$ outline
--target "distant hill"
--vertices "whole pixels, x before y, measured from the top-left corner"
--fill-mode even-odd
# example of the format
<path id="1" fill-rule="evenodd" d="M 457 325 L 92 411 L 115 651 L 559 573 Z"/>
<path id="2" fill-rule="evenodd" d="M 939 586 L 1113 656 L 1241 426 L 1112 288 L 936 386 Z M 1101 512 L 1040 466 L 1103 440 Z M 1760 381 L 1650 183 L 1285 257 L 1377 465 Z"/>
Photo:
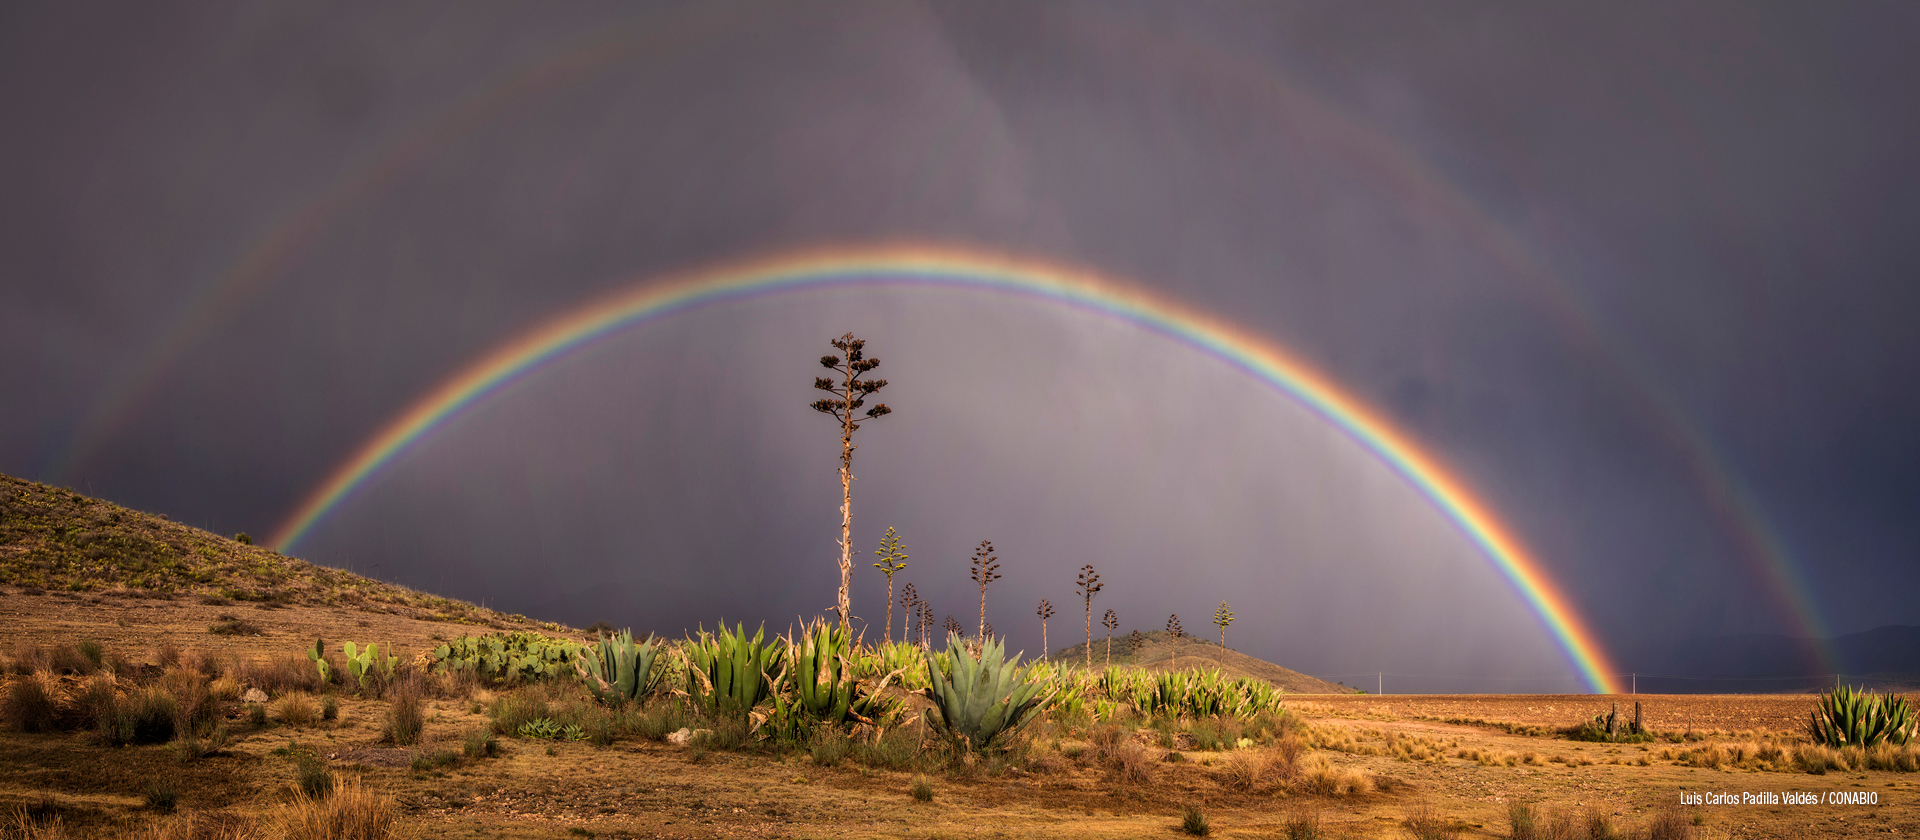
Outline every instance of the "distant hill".
<path id="1" fill-rule="evenodd" d="M 1635 668 L 1647 672 L 1694 678 L 1685 680 L 1655 680 L 1656 690 L 1678 692 L 1746 692 L 1815 689 L 1831 684 L 1835 670 L 1843 672 L 1844 681 L 1893 688 L 1920 686 L 1920 626 L 1889 625 L 1823 640 L 1770 634 L 1745 634 L 1684 639 L 1633 658 Z M 1831 650 L 1837 662 L 1829 661 L 1823 649 Z"/>
<path id="2" fill-rule="evenodd" d="M 1112 664 L 1117 665 L 1135 665 L 1154 671 L 1193 668 L 1216 668 L 1229 677 L 1251 677 L 1267 680 L 1288 693 L 1319 694 L 1354 694 L 1355 689 L 1309 676 L 1263 660 L 1221 647 L 1215 642 L 1199 637 L 1184 635 L 1176 639 L 1164 630 L 1115 636 L 1112 640 Z M 1049 660 L 1068 664 L 1084 662 L 1085 643 L 1078 643 L 1054 652 Z M 1107 663 L 1106 638 L 1102 636 L 1095 639 L 1092 646 L 1092 657 L 1096 669 Z"/>
<path id="3" fill-rule="evenodd" d="M 287 557 L 265 547 L 225 537 L 68 490 L 0 474 L 0 583 L 30 595 L 47 591 L 91 594 L 117 598 L 198 599 L 209 603 L 250 602 L 272 606 L 333 607 L 427 621 L 459 623 L 499 629 L 566 630 L 562 626 L 489 609 Z"/>

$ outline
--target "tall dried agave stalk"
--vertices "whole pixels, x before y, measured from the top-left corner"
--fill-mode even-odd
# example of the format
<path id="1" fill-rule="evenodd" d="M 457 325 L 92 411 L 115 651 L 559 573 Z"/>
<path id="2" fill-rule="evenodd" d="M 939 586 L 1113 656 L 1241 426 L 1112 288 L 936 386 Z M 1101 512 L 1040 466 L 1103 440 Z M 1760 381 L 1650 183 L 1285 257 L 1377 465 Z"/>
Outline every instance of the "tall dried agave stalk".
<path id="1" fill-rule="evenodd" d="M 1099 581 L 1099 576 L 1091 564 L 1085 564 L 1077 577 L 1078 591 L 1083 595 L 1085 610 L 1086 637 L 1084 665 L 1087 670 L 1091 671 L 1091 600 L 1104 587 Z"/>
<path id="2" fill-rule="evenodd" d="M 1043 659 L 1050 658 L 1050 649 L 1047 639 L 1047 621 L 1055 614 L 1054 609 L 1048 600 L 1043 598 L 1039 603 L 1037 613 L 1042 622 L 1043 632 Z"/>
<path id="3" fill-rule="evenodd" d="M 1166 629 L 1170 637 L 1170 647 L 1169 668 L 1173 667 L 1177 661 L 1178 641 L 1183 634 L 1183 629 L 1177 615 L 1172 613 L 1167 623 Z"/>
<path id="4" fill-rule="evenodd" d="M 987 635 L 985 611 L 987 589 L 989 584 L 1003 576 L 997 571 L 1000 565 L 994 553 L 994 548 L 989 540 L 983 540 L 974 553 L 971 572 L 972 580 L 980 587 L 979 626 L 979 639 L 983 641 Z"/>
<path id="5" fill-rule="evenodd" d="M 839 561 L 840 581 L 836 605 L 840 629 L 849 630 L 851 562 L 851 516 L 850 512 L 851 460 L 854 449 L 853 434 L 860 427 L 855 412 L 865 404 L 865 398 L 886 386 L 886 380 L 859 380 L 860 376 L 878 367 L 879 359 L 864 357 L 864 342 L 849 332 L 829 343 L 845 355 L 845 360 L 835 354 L 820 357 L 821 366 L 842 373 L 842 382 L 836 384 L 832 379 L 815 377 L 815 388 L 834 394 L 834 398 L 817 400 L 809 405 L 816 411 L 833 415 L 842 425 L 842 461 L 840 475 L 843 488 L 841 551 Z M 865 418 L 871 420 L 891 413 L 891 409 L 883 403 L 865 411 Z"/>
<path id="6" fill-rule="evenodd" d="M 893 578 L 896 573 L 905 568 L 909 555 L 905 553 L 894 528 L 889 526 L 882 540 L 880 549 L 874 553 L 881 558 L 881 562 L 873 564 L 875 568 L 880 569 L 886 576 L 888 584 L 887 608 L 884 626 L 887 641 L 891 643 L 891 620 L 893 601 Z"/>
<path id="7" fill-rule="evenodd" d="M 913 583 L 909 583 L 904 586 L 900 596 L 900 602 L 903 612 L 903 641 L 911 641 L 913 636 L 909 629 L 916 615 L 919 599 Z"/>
<path id="8" fill-rule="evenodd" d="M 1118 628 L 1117 613 L 1112 609 L 1107 609 L 1104 614 L 1102 625 L 1107 630 L 1105 651 L 1106 655 L 1106 667 L 1111 669 L 1111 652 L 1113 632 Z"/>

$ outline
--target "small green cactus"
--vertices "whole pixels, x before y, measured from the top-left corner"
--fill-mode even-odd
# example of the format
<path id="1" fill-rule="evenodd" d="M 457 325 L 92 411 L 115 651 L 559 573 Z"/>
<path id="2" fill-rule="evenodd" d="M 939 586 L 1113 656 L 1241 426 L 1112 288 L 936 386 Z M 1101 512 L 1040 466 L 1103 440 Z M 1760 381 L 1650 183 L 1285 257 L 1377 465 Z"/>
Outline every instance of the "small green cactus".
<path id="1" fill-rule="evenodd" d="M 316 638 L 314 646 L 306 652 L 309 659 L 315 663 L 322 683 L 329 683 L 332 679 L 331 666 L 324 657 L 324 643 L 322 639 Z"/>

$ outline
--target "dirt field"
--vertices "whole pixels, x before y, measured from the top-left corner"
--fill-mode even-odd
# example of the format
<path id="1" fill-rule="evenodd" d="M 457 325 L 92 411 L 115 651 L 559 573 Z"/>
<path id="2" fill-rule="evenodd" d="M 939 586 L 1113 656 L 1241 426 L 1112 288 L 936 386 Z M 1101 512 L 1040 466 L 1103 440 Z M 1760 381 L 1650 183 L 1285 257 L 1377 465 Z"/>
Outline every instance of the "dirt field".
<path id="1" fill-rule="evenodd" d="M 1229 776 L 1233 751 L 1174 750 L 1153 763 L 1145 781 L 1127 781 L 1084 749 L 1083 732 L 1042 729 L 1028 769 L 932 771 L 933 801 L 919 804 L 908 794 L 915 774 L 843 762 L 823 767 L 807 755 L 699 750 L 625 737 L 608 746 L 501 738 L 501 756 L 415 771 L 414 758 L 457 748 L 464 737 L 488 723 L 471 699 L 430 700 L 425 745 L 404 750 L 379 743 L 387 701 L 343 697 L 339 721 L 316 725 L 251 724 L 237 708 L 228 722 L 234 739 L 217 754 L 183 766 L 167 746 L 96 747 L 89 733 L 0 734 L 0 808 L 52 807 L 79 836 L 121 837 L 165 818 L 146 807 L 143 791 L 155 777 L 182 781 L 181 810 L 257 816 L 290 797 L 292 764 L 281 752 L 293 742 L 321 751 L 335 770 L 395 798 L 403 816 L 399 836 L 412 838 L 865 837 L 907 838 L 1072 837 L 1177 837 L 1182 807 L 1203 808 L 1217 837 L 1285 837 L 1287 819 L 1309 810 L 1320 814 L 1324 837 L 1409 837 L 1407 817 L 1427 806 L 1462 837 L 1506 837 L 1509 802 L 1534 802 L 1547 812 L 1585 815 L 1591 808 L 1623 830 L 1641 826 L 1661 809 L 1680 808 L 1699 838 L 1920 837 L 1919 773 L 1763 770 L 1689 765 L 1683 751 L 1716 743 L 1788 742 L 1811 703 L 1806 696 L 1303 696 L 1292 704 L 1322 745 L 1301 760 L 1367 776 L 1365 790 L 1310 794 L 1272 774 L 1243 790 Z M 164 641 L 222 659 L 285 657 L 320 637 L 397 642 L 404 652 L 424 650 L 434 635 L 459 636 L 476 628 L 352 610 L 312 607 L 280 608 L 11 593 L 0 600 L 0 635 L 18 648 L 91 637 L 137 661 Z M 1728 733 L 1685 744 L 1581 744 L 1547 733 L 1610 707 L 1642 701 L 1647 725 L 1662 732 Z M 1818 805 L 1715 804 L 1710 794 L 1815 793 Z M 259 622 L 264 636 L 213 636 L 206 629 L 223 614 Z M 1877 804 L 1828 804 L 1823 797 L 1834 791 L 1872 794 Z"/>
<path id="2" fill-rule="evenodd" d="M 1622 719 L 1631 719 L 1636 701 L 1641 704 L 1643 726 L 1656 731 L 1793 734 L 1804 729 L 1814 694 L 1767 695 L 1413 695 L 1312 697 L 1309 701 L 1338 716 L 1387 717 L 1448 721 L 1473 720 L 1560 729 L 1592 715 L 1609 713 L 1617 702 Z"/>

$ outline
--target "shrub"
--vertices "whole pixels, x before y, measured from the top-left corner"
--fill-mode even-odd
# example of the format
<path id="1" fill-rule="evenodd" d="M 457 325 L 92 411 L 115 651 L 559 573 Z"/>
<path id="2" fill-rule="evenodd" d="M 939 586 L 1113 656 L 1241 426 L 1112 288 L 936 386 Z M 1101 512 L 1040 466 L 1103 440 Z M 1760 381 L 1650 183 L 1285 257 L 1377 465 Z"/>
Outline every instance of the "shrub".
<path id="1" fill-rule="evenodd" d="M 422 753 L 415 756 L 410 765 L 411 769 L 417 772 L 422 772 L 457 764 L 461 757 L 461 752 L 449 749 L 426 753 Z"/>
<path id="2" fill-rule="evenodd" d="M 102 742 L 112 745 L 126 742 L 130 736 L 117 739 L 113 737 L 119 706 L 115 679 L 111 673 L 99 672 L 89 679 L 74 701 L 82 717 L 82 725 L 98 728 Z"/>
<path id="3" fill-rule="evenodd" d="M 1129 739 L 1117 747 L 1113 752 L 1112 765 L 1119 780 L 1131 784 L 1146 784 L 1153 780 L 1156 762 L 1146 747 Z M 1176 752 L 1168 755 L 1180 755 Z"/>
<path id="4" fill-rule="evenodd" d="M 821 726 L 816 729 L 809 741 L 809 752 L 815 764 L 824 767 L 835 766 L 848 755 L 851 745 L 847 735 L 836 727 L 830 726 Z"/>
<path id="5" fill-rule="evenodd" d="M 1404 825 L 1408 832 L 1417 840 L 1451 840 L 1460 836 L 1461 831 L 1452 821 L 1442 817 L 1430 803 L 1421 803 L 1407 813 Z"/>
<path id="6" fill-rule="evenodd" d="M 69 836 L 62 818 L 48 800 L 44 800 L 39 807 L 16 806 L 0 819 L 0 837 L 22 840 L 68 840 Z"/>
<path id="7" fill-rule="evenodd" d="M 284 656 L 266 663 L 242 662 L 236 670 L 236 677 L 272 696 L 276 696 L 295 691 L 317 692 L 324 684 L 314 664 L 303 656 Z"/>
<path id="8" fill-rule="evenodd" d="M 497 753 L 497 744 L 491 731 L 483 728 L 470 732 L 464 740 L 462 754 L 469 759 L 478 759 L 492 757 Z"/>
<path id="9" fill-rule="evenodd" d="M 506 735 L 516 735 L 522 727 L 534 720 L 549 717 L 548 701 L 531 689 L 504 695 L 496 700 L 490 711 L 496 733 Z"/>
<path id="10" fill-rule="evenodd" d="M 7 726 L 14 731 L 30 733 L 51 731 L 56 727 L 58 710 L 53 691 L 54 677 L 50 672 L 40 672 L 36 674 L 16 677 L 12 680 L 3 699 L 0 699 L 0 718 L 4 718 Z"/>
<path id="11" fill-rule="evenodd" d="M 179 760 L 184 763 L 199 759 L 218 751 L 226 745 L 229 739 L 229 733 L 223 721 L 199 726 L 193 729 L 176 731 L 175 746 Z"/>
<path id="12" fill-rule="evenodd" d="M 929 779 L 924 775 L 917 775 L 914 779 L 910 791 L 913 799 L 918 802 L 931 802 L 933 798 L 933 788 Z"/>
<path id="13" fill-rule="evenodd" d="M 632 733 L 648 740 L 661 741 L 670 733 L 686 726 L 688 722 L 688 716 L 679 704 L 661 703 L 645 711 L 627 721 Z"/>
<path id="14" fill-rule="evenodd" d="M 168 671 L 161 679 L 160 686 L 174 700 L 174 737 L 191 736 L 212 725 L 217 717 L 218 710 L 210 700 L 209 681 L 200 671 L 180 668 Z"/>
<path id="15" fill-rule="evenodd" d="M 171 694 L 156 686 L 148 686 L 129 693 L 117 710 L 115 727 L 116 733 L 122 734 L 126 743 L 144 744 L 163 743 L 174 737 L 177 703 Z"/>
<path id="16" fill-rule="evenodd" d="M 323 697 L 321 703 L 321 717 L 323 721 L 333 721 L 338 719 L 339 711 L 339 706 L 337 698 L 333 695 L 329 694 Z"/>
<path id="17" fill-rule="evenodd" d="M 99 641 L 88 639 L 77 642 L 75 646 L 76 651 L 92 665 L 92 670 L 97 670 L 103 666 L 104 654 L 104 647 Z"/>
<path id="18" fill-rule="evenodd" d="M 332 786 L 331 793 L 319 795 L 304 793 L 274 815 L 286 840 L 386 840 L 393 832 L 398 816 L 393 800 L 366 790 L 357 777 Z"/>
<path id="19" fill-rule="evenodd" d="M 1263 784 L 1270 774 L 1271 757 L 1265 754 L 1252 749 L 1243 749 L 1235 751 L 1226 757 L 1218 774 L 1223 785 L 1245 792 L 1252 792 Z"/>
<path id="20" fill-rule="evenodd" d="M 213 680 L 208 686 L 208 694 L 214 700 L 222 702 L 230 702 L 238 700 L 242 695 L 244 688 L 240 682 L 231 675 L 226 675 Z"/>
<path id="21" fill-rule="evenodd" d="M 1283 824 L 1286 840 L 1319 840 L 1322 836 L 1321 814 L 1318 808 L 1301 805 L 1289 809 L 1285 816 Z"/>
<path id="22" fill-rule="evenodd" d="M 296 787 L 306 797 L 318 797 L 326 795 L 334 789 L 335 779 L 324 760 L 313 751 L 299 750 L 292 753 L 295 764 Z"/>
<path id="23" fill-rule="evenodd" d="M 220 614 L 207 630 L 208 634 L 226 636 L 259 636 L 264 635 L 264 630 L 259 626 L 249 621 L 230 614 Z"/>
<path id="24" fill-rule="evenodd" d="M 268 720 L 267 709 L 265 705 L 260 703 L 248 703 L 248 715 L 249 723 L 255 726 L 263 726 L 267 724 Z"/>
<path id="25" fill-rule="evenodd" d="M 923 764 L 924 756 L 917 733 L 906 727 L 895 727 L 870 740 L 853 744 L 850 755 L 853 761 L 875 768 L 891 770 L 904 770 Z"/>
<path id="26" fill-rule="evenodd" d="M 175 810 L 180 796 L 178 782 L 167 776 L 149 782 L 144 792 L 144 800 L 149 809 L 162 813 L 170 813 Z"/>
<path id="27" fill-rule="evenodd" d="M 1692 821 L 1678 808 L 1669 806 L 1656 811 L 1643 831 L 1635 836 L 1646 840 L 1691 840 L 1694 834 Z"/>
<path id="28" fill-rule="evenodd" d="M 1210 834 L 1211 828 L 1208 820 L 1203 811 L 1196 806 L 1188 805 L 1183 808 L 1181 830 L 1188 835 L 1197 836 L 1206 836 Z"/>
<path id="29" fill-rule="evenodd" d="M 1514 801 L 1509 803 L 1508 812 L 1510 827 L 1509 837 L 1513 840 L 1543 840 L 1540 823 L 1536 809 L 1532 803 Z"/>
<path id="30" fill-rule="evenodd" d="M 1325 796 L 1350 796 L 1368 792 L 1373 789 L 1372 778 L 1362 771 L 1336 768 L 1324 759 L 1313 755 L 1302 764 L 1297 784 L 1303 792 Z"/>
<path id="31" fill-rule="evenodd" d="M 275 717 L 283 724 L 300 727 L 310 726 L 316 721 L 320 713 L 318 704 L 314 700 L 312 696 L 304 692 L 294 692 L 282 696 L 274 704 Z"/>
<path id="32" fill-rule="evenodd" d="M 1607 812 L 1597 806 L 1589 806 L 1585 814 L 1586 836 L 1591 840 L 1616 840 L 1618 835 Z"/>
<path id="33" fill-rule="evenodd" d="M 56 646 L 49 651 L 47 657 L 47 667 L 56 674 L 85 675 L 93 673 L 100 666 L 98 657 L 101 652 L 98 643 L 90 643 L 95 649 L 94 656 L 90 657 L 75 644 Z"/>
<path id="34" fill-rule="evenodd" d="M 423 702 L 416 688 L 408 686 L 397 692 L 388 709 L 385 737 L 400 746 L 411 746 L 419 741 L 424 725 Z"/>

